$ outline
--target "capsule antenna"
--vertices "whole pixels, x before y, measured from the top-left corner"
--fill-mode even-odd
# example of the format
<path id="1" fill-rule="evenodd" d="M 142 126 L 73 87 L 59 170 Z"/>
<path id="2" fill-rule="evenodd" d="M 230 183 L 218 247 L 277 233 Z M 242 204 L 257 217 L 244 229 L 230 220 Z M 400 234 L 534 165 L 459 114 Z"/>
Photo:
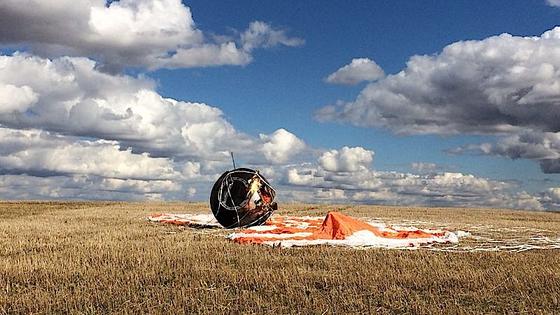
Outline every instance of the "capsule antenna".
<path id="1" fill-rule="evenodd" d="M 234 157 L 234 153 L 231 151 L 230 150 L 231 160 L 232 158 L 233 169 L 236 169 L 236 165 Z"/>

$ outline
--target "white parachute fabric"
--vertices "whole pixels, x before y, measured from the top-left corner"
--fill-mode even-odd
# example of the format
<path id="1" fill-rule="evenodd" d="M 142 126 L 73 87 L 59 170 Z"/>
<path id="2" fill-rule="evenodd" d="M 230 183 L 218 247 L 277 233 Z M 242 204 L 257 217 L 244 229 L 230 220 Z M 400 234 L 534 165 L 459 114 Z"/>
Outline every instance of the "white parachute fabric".
<path id="1" fill-rule="evenodd" d="M 232 233 L 225 235 L 225 230 L 215 219 L 212 214 L 171 214 L 167 213 L 148 216 L 149 221 L 185 226 L 191 228 L 212 228 L 208 233 L 218 233 L 237 243 L 259 244 L 284 247 L 320 245 L 345 246 L 355 248 L 382 248 L 421 249 L 435 251 L 464 253 L 469 252 L 520 252 L 532 250 L 560 250 L 560 235 L 548 230 L 522 226 L 511 226 L 507 227 L 464 223 L 459 225 L 460 230 L 454 229 L 452 233 L 450 229 L 445 223 L 406 220 L 398 221 L 393 220 L 390 225 L 381 220 L 367 218 L 362 220 L 382 232 L 394 233 L 403 232 L 421 231 L 435 234 L 440 233 L 436 239 L 425 238 L 389 239 L 378 236 L 371 232 L 359 231 L 346 236 L 345 239 L 309 239 L 317 229 L 324 221 L 324 217 L 294 216 L 285 216 L 273 215 L 263 226 L 256 226 L 245 229 L 234 229 Z"/>

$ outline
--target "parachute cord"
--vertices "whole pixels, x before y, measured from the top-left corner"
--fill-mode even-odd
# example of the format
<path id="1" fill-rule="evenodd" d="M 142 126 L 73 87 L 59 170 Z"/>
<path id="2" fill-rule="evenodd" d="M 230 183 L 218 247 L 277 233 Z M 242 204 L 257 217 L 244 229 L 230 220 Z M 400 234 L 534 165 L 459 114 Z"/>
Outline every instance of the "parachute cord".
<path id="1" fill-rule="evenodd" d="M 230 187 L 229 183 L 227 187 L 229 197 L 232 202 L 232 205 L 236 206 L 235 205 L 233 198 L 231 194 Z M 239 214 L 237 207 L 233 208 L 235 209 L 237 221 L 237 222 L 238 227 L 240 223 Z M 232 157 L 233 159 L 233 154 Z"/>

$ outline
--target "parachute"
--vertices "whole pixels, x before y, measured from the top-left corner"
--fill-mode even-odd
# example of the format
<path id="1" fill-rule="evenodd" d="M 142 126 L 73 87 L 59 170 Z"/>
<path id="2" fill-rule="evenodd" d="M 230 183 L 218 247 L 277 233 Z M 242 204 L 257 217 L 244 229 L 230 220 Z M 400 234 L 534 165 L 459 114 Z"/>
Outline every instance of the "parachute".
<path id="1" fill-rule="evenodd" d="M 276 192 L 265 178 L 257 171 L 246 168 L 238 168 L 226 172 L 221 175 L 212 188 L 210 198 L 210 204 L 212 212 L 217 221 L 225 228 L 229 228 L 248 227 L 258 225 L 262 225 L 272 214 L 277 209 L 277 205 L 274 201 Z"/>
<path id="2" fill-rule="evenodd" d="M 213 216 L 202 214 L 156 214 L 148 217 L 149 221 L 181 225 L 197 228 L 209 228 L 222 227 L 227 229 L 240 228 L 227 236 L 230 240 L 242 244 L 257 244 L 286 247 L 316 245 L 326 244 L 339 246 L 401 248 L 437 243 L 458 243 L 458 236 L 454 233 L 442 230 L 423 230 L 415 228 L 394 228 L 381 224 L 356 219 L 338 212 L 329 212 L 326 217 L 305 217 L 271 216 L 277 208 L 275 200 L 276 191 L 258 171 L 247 168 L 238 168 L 223 173 L 213 185 L 210 196 L 210 205 Z"/>
<path id="3" fill-rule="evenodd" d="M 332 210 L 324 217 L 294 216 L 285 216 L 275 215 L 270 217 L 263 225 L 253 226 L 235 230 L 226 237 L 232 241 L 241 244 L 256 244 L 272 246 L 291 247 L 320 245 L 343 246 L 357 248 L 412 248 L 425 247 L 434 244 L 454 244 L 458 243 L 460 235 L 466 235 L 460 231 L 455 233 L 444 229 L 421 229 L 410 226 L 389 226 L 380 221 L 368 219 L 360 220 Z M 155 214 L 148 217 L 149 221 L 185 226 L 193 228 L 216 229 L 223 228 L 211 214 Z"/>
<path id="4" fill-rule="evenodd" d="M 280 217 L 276 216 L 267 221 L 265 226 L 255 226 L 229 235 L 228 238 L 238 243 L 245 244 L 258 244 L 284 247 L 318 245 L 329 245 L 359 247 L 408 248 L 433 243 L 458 243 L 458 236 L 450 231 L 438 230 L 425 230 L 414 228 L 393 228 L 380 223 L 366 222 L 343 214 L 339 212 L 331 211 L 324 218 L 304 217 Z"/>

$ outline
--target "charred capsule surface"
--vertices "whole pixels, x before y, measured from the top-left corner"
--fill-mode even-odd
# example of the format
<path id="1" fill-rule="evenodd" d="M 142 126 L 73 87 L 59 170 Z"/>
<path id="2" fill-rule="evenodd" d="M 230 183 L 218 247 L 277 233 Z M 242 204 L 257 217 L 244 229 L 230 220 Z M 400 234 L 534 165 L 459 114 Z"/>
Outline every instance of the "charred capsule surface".
<path id="1" fill-rule="evenodd" d="M 219 223 L 226 228 L 246 227 L 250 226 L 261 225 L 270 217 L 277 206 L 274 200 L 276 192 L 265 178 L 257 171 L 246 168 L 239 168 L 226 172 L 221 175 L 212 188 L 210 199 L 210 204 L 213 214 Z"/>

